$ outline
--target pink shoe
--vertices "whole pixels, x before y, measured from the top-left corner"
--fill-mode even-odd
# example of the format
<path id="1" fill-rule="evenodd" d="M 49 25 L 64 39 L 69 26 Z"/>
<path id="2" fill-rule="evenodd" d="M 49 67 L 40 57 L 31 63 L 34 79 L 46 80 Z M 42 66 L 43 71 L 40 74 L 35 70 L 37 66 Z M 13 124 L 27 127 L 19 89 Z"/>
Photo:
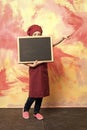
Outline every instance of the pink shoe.
<path id="1" fill-rule="evenodd" d="M 29 119 L 29 112 L 27 111 L 23 111 L 22 113 L 22 117 L 25 119 Z"/>
<path id="2" fill-rule="evenodd" d="M 41 120 L 43 119 L 43 116 L 41 114 L 37 113 L 38 114 L 33 114 L 33 115 L 36 119 Z"/>

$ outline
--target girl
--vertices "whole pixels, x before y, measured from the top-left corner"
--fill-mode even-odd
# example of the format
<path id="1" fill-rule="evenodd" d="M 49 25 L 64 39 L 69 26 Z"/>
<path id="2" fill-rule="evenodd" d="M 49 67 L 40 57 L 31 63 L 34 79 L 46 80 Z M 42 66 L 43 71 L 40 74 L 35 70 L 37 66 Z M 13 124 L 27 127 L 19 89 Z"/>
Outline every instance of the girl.
<path id="1" fill-rule="evenodd" d="M 44 118 L 43 115 L 40 114 L 40 108 L 42 103 L 43 97 L 49 96 L 49 82 L 48 78 L 47 63 L 43 63 L 38 61 L 36 61 L 32 64 L 27 64 L 29 67 L 29 76 L 30 74 L 29 81 L 29 97 L 28 97 L 26 102 L 24 106 L 23 113 L 22 111 L 22 116 L 24 119 L 28 119 L 30 117 L 29 110 L 31 106 L 33 103 L 34 102 L 35 102 L 34 109 L 34 113 L 33 115 L 36 119 L 41 120 Z M 41 27 L 38 25 L 33 25 L 29 27 L 27 31 L 27 34 L 30 36 L 41 36 L 43 31 Z M 53 45 L 53 46 L 56 45 L 65 39 L 64 37 L 61 41 Z"/>

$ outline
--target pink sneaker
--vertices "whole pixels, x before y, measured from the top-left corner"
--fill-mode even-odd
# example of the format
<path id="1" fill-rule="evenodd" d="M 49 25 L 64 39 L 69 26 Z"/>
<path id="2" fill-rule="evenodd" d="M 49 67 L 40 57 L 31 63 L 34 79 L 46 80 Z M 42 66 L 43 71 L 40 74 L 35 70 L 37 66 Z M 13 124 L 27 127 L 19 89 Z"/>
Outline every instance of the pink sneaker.
<path id="1" fill-rule="evenodd" d="M 33 115 L 36 119 L 41 120 L 43 119 L 43 116 L 41 114 L 37 113 L 38 114 L 33 114 Z"/>
<path id="2" fill-rule="evenodd" d="M 22 113 L 22 117 L 25 119 L 29 119 L 29 112 L 27 111 L 23 111 Z"/>

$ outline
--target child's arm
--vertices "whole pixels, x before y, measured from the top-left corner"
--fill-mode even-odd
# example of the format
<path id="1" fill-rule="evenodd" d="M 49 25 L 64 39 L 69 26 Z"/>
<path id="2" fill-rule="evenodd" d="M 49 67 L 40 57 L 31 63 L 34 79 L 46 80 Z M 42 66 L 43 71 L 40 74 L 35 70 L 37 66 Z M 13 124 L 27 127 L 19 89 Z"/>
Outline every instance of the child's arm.
<path id="1" fill-rule="evenodd" d="M 71 36 L 71 35 L 64 37 L 58 42 L 53 44 L 53 47 L 60 43 Z"/>

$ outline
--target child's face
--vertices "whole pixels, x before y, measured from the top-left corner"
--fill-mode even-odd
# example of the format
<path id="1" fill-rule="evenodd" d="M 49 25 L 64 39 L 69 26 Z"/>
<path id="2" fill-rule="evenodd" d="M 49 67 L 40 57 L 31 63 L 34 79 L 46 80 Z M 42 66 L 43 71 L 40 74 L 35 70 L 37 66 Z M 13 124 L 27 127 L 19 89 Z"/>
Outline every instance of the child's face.
<path id="1" fill-rule="evenodd" d="M 35 32 L 34 32 L 32 36 L 41 36 L 42 35 L 41 32 L 37 31 Z"/>

